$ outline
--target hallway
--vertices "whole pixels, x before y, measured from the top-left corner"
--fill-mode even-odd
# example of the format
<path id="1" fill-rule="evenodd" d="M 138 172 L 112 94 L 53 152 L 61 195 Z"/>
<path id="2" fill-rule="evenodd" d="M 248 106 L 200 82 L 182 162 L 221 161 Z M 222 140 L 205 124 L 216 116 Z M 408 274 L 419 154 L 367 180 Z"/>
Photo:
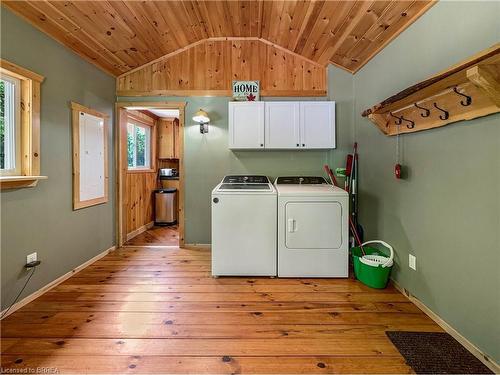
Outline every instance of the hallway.
<path id="1" fill-rule="evenodd" d="M 178 225 L 173 226 L 155 226 L 142 233 L 127 241 L 124 246 L 179 246 L 179 238 Z"/>

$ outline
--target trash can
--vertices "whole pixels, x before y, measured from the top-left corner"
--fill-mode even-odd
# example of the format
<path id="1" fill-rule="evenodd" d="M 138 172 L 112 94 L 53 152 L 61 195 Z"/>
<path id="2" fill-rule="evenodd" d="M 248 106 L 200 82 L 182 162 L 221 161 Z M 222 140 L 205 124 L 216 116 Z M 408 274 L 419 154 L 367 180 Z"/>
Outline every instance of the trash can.
<path id="1" fill-rule="evenodd" d="M 155 220 L 154 224 L 158 226 L 166 226 L 173 225 L 177 223 L 177 188 L 165 188 L 163 189 L 158 189 L 154 191 L 155 197 Z"/>

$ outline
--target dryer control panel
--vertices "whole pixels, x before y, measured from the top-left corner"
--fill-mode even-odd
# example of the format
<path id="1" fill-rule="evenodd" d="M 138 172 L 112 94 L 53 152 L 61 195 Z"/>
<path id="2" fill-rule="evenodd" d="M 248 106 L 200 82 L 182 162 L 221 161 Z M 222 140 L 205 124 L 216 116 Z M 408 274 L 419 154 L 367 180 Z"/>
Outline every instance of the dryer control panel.
<path id="1" fill-rule="evenodd" d="M 327 182 L 323 177 L 315 176 L 290 176 L 288 177 L 278 177 L 276 181 L 276 184 L 287 185 L 285 184 L 299 185 L 304 184 L 308 185 L 327 184 Z"/>

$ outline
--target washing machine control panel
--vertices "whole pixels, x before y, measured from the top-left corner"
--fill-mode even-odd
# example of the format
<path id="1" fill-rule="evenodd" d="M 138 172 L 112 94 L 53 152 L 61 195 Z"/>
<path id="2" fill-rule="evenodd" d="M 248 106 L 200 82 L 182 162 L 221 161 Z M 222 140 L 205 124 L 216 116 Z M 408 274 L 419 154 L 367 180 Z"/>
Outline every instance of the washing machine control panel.
<path id="1" fill-rule="evenodd" d="M 251 175 L 228 175 L 230 176 L 225 176 L 222 182 L 225 184 L 243 184 L 247 183 L 252 184 L 266 184 L 270 183 L 270 182 L 267 176 Z"/>

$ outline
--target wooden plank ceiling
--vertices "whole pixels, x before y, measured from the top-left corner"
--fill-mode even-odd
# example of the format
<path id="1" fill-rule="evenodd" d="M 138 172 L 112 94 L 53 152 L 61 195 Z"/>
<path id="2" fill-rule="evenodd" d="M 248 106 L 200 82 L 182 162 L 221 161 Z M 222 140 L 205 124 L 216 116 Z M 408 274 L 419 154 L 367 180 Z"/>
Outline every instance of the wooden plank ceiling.
<path id="1" fill-rule="evenodd" d="M 330 62 L 354 73 L 395 37 L 433 5 L 433 1 L 320 1 L 301 0 L 289 1 L 238 0 L 200 1 L 1 1 L 7 7 L 102 69 L 116 76 L 120 75 L 169 53 L 205 39 L 225 37 L 251 37 L 263 39 L 324 65 Z"/>

